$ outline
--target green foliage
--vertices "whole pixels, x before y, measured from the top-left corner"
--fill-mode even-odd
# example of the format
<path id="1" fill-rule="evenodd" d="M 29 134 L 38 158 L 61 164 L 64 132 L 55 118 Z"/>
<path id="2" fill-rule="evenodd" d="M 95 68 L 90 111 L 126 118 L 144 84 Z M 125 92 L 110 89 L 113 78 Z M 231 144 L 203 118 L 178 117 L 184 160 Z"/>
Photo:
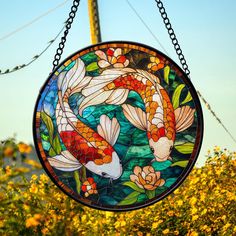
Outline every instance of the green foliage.
<path id="1" fill-rule="evenodd" d="M 164 69 L 164 79 L 167 84 L 169 84 L 169 79 L 170 67 L 169 66 L 165 66 Z"/>
<path id="2" fill-rule="evenodd" d="M 141 188 L 138 187 L 134 182 L 128 181 L 123 183 L 124 186 L 128 186 L 134 190 L 141 193 L 145 193 L 145 190 Z"/>
<path id="3" fill-rule="evenodd" d="M 90 72 L 98 69 L 99 68 L 97 62 L 93 62 L 91 63 L 87 66 L 86 67 L 86 71 Z"/>
<path id="4" fill-rule="evenodd" d="M 189 154 L 193 152 L 194 144 L 195 143 L 188 142 L 184 142 L 186 143 L 179 144 L 174 146 L 177 151 L 183 154 Z"/>
<path id="5" fill-rule="evenodd" d="M 3 165 L 0 169 L 0 235 L 6 236 L 11 235 L 108 235 L 185 235 L 193 236 L 199 235 L 219 235 L 230 236 L 235 235 L 236 231 L 235 223 L 236 221 L 235 209 L 236 192 L 235 194 L 236 176 L 235 170 L 236 164 L 236 152 L 231 152 L 215 147 L 213 151 L 208 153 L 206 163 L 203 167 L 195 168 L 181 186 L 170 195 L 161 201 L 143 209 L 133 211 L 116 213 L 92 209 L 81 205 L 68 197 L 53 184 L 45 174 L 39 175 L 32 174 L 31 179 L 23 172 L 18 169 L 23 167 L 7 166 Z M 125 205 L 147 200 L 152 197 L 153 192 L 144 190 L 133 191 L 136 187 L 130 182 L 126 182 L 122 187 L 131 189 L 133 192 L 126 196 L 118 205 Z M 29 145 L 24 144 L 18 145 L 11 140 L 22 151 L 28 151 Z M 172 178 L 167 178 L 165 185 L 169 186 L 176 181 Z M 166 190 L 167 186 L 161 186 L 155 191 L 160 193 Z M 5 142 L 2 146 L 4 150 L 9 143 Z M 76 179 L 80 175 L 77 170 Z M 3 160 L 9 160 L 7 155 Z M 174 165 L 183 165 L 179 162 Z"/>
<path id="6" fill-rule="evenodd" d="M 185 86 L 185 84 L 180 84 L 175 90 L 172 97 L 172 104 L 174 109 L 178 108 L 179 107 L 180 97 L 182 91 Z"/>

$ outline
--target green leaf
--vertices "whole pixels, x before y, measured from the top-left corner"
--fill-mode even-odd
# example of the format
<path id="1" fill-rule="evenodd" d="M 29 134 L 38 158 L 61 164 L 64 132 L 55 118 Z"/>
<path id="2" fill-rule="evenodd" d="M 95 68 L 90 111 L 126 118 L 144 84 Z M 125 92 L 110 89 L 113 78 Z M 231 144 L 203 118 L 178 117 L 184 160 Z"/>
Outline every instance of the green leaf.
<path id="1" fill-rule="evenodd" d="M 151 199 L 155 197 L 155 190 L 146 190 L 146 194 L 149 199 Z"/>
<path id="2" fill-rule="evenodd" d="M 61 152 L 61 146 L 60 142 L 59 137 L 60 136 L 56 135 L 53 141 L 52 146 L 56 153 L 56 154 L 60 154 Z"/>
<path id="3" fill-rule="evenodd" d="M 175 166 L 186 167 L 189 161 L 187 160 L 183 160 L 185 161 L 179 161 L 172 164 L 171 166 Z"/>
<path id="4" fill-rule="evenodd" d="M 169 80 L 170 80 L 174 81 L 175 80 L 176 74 L 174 70 L 170 70 L 169 76 Z"/>
<path id="5" fill-rule="evenodd" d="M 124 182 L 123 185 L 128 186 L 134 190 L 138 192 L 143 193 L 145 192 L 145 190 L 137 186 L 134 182 L 130 181 L 126 181 L 128 182 Z"/>
<path id="6" fill-rule="evenodd" d="M 56 156 L 56 154 L 55 150 L 51 147 L 49 150 L 49 156 L 52 157 Z"/>
<path id="7" fill-rule="evenodd" d="M 169 84 L 169 79 L 170 67 L 168 66 L 167 65 L 164 69 L 164 79 L 167 84 Z"/>
<path id="8" fill-rule="evenodd" d="M 152 165 L 155 171 L 160 171 L 165 169 L 169 167 L 172 163 L 171 161 L 167 160 L 163 162 L 159 162 L 155 161 L 152 163 Z"/>
<path id="9" fill-rule="evenodd" d="M 172 101 L 172 103 L 175 110 L 178 106 L 179 108 L 179 102 L 180 96 L 182 91 L 185 86 L 185 84 L 182 84 L 178 85 L 173 94 Z"/>
<path id="10" fill-rule="evenodd" d="M 74 178 L 75 180 L 77 193 L 80 194 L 81 189 L 81 185 L 82 185 L 80 180 L 78 171 L 76 171 L 78 170 L 74 171 Z"/>
<path id="11" fill-rule="evenodd" d="M 171 178 L 167 179 L 164 185 L 167 187 L 169 187 L 173 184 L 175 183 L 177 178 Z"/>
<path id="12" fill-rule="evenodd" d="M 42 119 L 46 126 L 49 133 L 49 140 L 52 145 L 53 136 L 54 132 L 54 128 L 53 123 L 51 117 L 46 114 L 45 112 L 41 112 L 40 114 L 42 118 Z"/>
<path id="13" fill-rule="evenodd" d="M 190 92 L 188 92 L 186 98 L 181 102 L 181 106 L 182 105 L 192 100 L 192 96 L 191 96 Z"/>
<path id="14" fill-rule="evenodd" d="M 46 135 L 42 133 L 41 134 L 41 139 L 47 142 L 49 141 L 49 137 Z"/>
<path id="15" fill-rule="evenodd" d="M 86 173 L 86 167 L 84 166 L 82 166 L 79 171 L 80 171 L 80 173 L 81 181 L 85 182 L 87 178 Z"/>
<path id="16" fill-rule="evenodd" d="M 189 142 L 185 142 L 187 143 L 184 143 L 180 145 L 175 145 L 175 149 L 179 152 L 183 154 L 188 154 L 192 153 L 194 147 L 194 143 Z"/>
<path id="17" fill-rule="evenodd" d="M 93 52 L 89 53 L 88 53 L 82 56 L 81 57 L 82 60 L 87 64 L 91 63 L 92 62 L 97 60 L 98 56 Z"/>
<path id="18" fill-rule="evenodd" d="M 86 67 L 86 71 L 90 72 L 91 71 L 97 70 L 99 68 L 97 62 L 93 62 L 91 63 Z"/>
<path id="19" fill-rule="evenodd" d="M 119 205 L 129 205 L 135 203 L 137 201 L 138 197 L 141 193 L 136 191 L 133 192 L 126 197 L 121 201 L 117 204 Z"/>

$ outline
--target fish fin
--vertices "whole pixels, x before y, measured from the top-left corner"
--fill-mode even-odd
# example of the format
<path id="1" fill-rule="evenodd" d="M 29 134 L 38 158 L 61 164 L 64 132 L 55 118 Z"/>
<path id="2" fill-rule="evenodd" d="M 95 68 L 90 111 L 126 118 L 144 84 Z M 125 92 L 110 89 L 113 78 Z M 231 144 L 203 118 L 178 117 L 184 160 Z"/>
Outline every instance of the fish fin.
<path id="1" fill-rule="evenodd" d="M 146 131 L 147 129 L 147 119 L 146 114 L 141 108 L 135 107 L 132 106 L 127 104 L 123 104 L 122 106 L 125 117 L 129 120 L 130 124 L 131 123 L 136 127 L 142 130 Z"/>
<path id="2" fill-rule="evenodd" d="M 119 105 L 124 103 L 126 100 L 128 96 L 129 92 L 129 90 L 127 89 L 117 89 L 113 91 L 106 101 L 107 104 Z"/>
<path id="3" fill-rule="evenodd" d="M 62 152 L 60 153 L 62 154 L 52 157 L 48 158 L 47 160 L 48 160 L 51 166 L 59 170 L 66 171 L 73 171 L 78 169 L 82 167 L 82 166 L 78 160 L 68 151 L 67 150 Z"/>
<path id="4" fill-rule="evenodd" d="M 120 126 L 118 121 L 114 116 L 111 120 L 107 115 L 102 115 L 100 118 L 100 123 L 97 127 L 97 131 L 100 136 L 101 136 L 109 143 L 113 146 L 116 142 L 120 132 Z"/>
<path id="5" fill-rule="evenodd" d="M 84 99 L 81 103 L 79 107 L 79 115 L 82 116 L 83 114 L 83 110 L 88 107 L 93 105 L 97 105 L 105 102 L 109 97 L 112 93 L 113 92 L 112 90 L 108 91 L 100 90 L 95 92 L 89 96 L 84 98 Z"/>
<path id="6" fill-rule="evenodd" d="M 194 120 L 194 115 L 195 109 L 193 109 L 189 106 L 183 106 L 176 109 L 175 108 L 174 114 L 175 112 L 176 126 L 176 132 L 181 132 L 185 130 L 191 126 Z"/>
<path id="7" fill-rule="evenodd" d="M 104 103 L 104 102 L 108 104 L 119 105 L 125 102 L 128 96 L 129 92 L 129 90 L 125 89 L 120 89 L 104 91 L 103 89 L 100 90 L 95 92 L 89 96 L 84 98 L 79 107 L 79 113 L 81 117 L 83 113 L 83 110 L 89 106 L 97 105 L 100 104 Z"/>
<path id="8" fill-rule="evenodd" d="M 59 75 L 58 80 L 58 88 L 61 92 L 63 97 L 70 88 L 70 93 L 69 95 L 76 92 L 80 92 L 82 88 L 83 88 L 89 83 L 92 78 L 93 77 L 85 76 L 85 72 L 86 72 L 84 63 L 79 57 L 75 62 L 74 66 L 69 70 L 67 72 L 63 72 Z"/>
<path id="9" fill-rule="evenodd" d="M 94 77 L 93 78 L 86 87 L 82 90 L 82 94 L 86 97 L 102 89 L 111 82 L 115 80 L 117 78 L 127 73 L 134 72 L 136 71 L 130 68 L 123 68 L 121 69 L 108 69 L 103 71 L 101 75 Z"/>
<path id="10" fill-rule="evenodd" d="M 137 72 L 142 76 L 149 80 L 149 81 L 153 83 L 154 86 L 156 83 L 160 84 L 160 79 L 156 76 L 155 75 L 143 70 L 139 69 L 137 69 Z"/>

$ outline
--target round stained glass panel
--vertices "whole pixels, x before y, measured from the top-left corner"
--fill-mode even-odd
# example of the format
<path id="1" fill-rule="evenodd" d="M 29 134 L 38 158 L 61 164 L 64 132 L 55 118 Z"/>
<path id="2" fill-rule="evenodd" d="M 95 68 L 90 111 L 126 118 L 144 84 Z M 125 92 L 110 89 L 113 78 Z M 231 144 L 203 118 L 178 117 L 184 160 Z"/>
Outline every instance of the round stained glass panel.
<path id="1" fill-rule="evenodd" d="M 83 204 L 99 209 L 119 211 L 136 209 L 156 202 L 172 192 L 186 177 L 194 165 L 201 146 L 203 123 L 201 107 L 195 89 L 185 74 L 172 60 L 162 53 L 152 48 L 141 44 L 128 42 L 107 42 L 86 48 L 75 53 L 60 64 L 47 80 L 41 91 L 37 101 L 34 117 L 34 138 L 37 151 L 44 168 L 53 181 L 68 195 Z"/>

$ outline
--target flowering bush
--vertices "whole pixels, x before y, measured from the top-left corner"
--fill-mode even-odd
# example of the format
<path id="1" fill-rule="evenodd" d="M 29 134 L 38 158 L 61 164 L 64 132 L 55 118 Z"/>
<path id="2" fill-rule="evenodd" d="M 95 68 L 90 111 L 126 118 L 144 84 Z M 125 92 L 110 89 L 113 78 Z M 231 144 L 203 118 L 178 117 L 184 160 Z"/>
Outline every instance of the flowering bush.
<path id="1" fill-rule="evenodd" d="M 165 199 L 147 208 L 134 211 L 118 213 L 100 211 L 85 207 L 71 199 L 59 190 L 48 178 L 45 174 L 37 175 L 33 174 L 27 181 L 24 171 L 19 171 L 19 167 L 9 166 L 4 165 L 4 160 L 13 154 L 16 158 L 20 155 L 22 150 L 28 150 L 29 146 L 22 149 L 20 149 L 13 139 L 9 142 L 16 148 L 11 152 L 7 151 L 7 155 L 1 155 L 2 165 L 0 172 L 0 235 L 140 235 L 186 235 L 190 236 L 199 235 L 236 235 L 235 199 L 236 201 L 235 186 L 236 153 L 232 153 L 226 150 L 220 150 L 217 146 L 213 151 L 208 153 L 207 160 L 205 166 L 200 168 L 194 168 L 190 175 L 181 186 Z M 28 169 L 28 173 L 38 167 L 35 161 L 29 159 L 26 152 L 24 153 Z M 94 183 L 91 179 L 90 182 L 84 184 L 86 192 L 96 187 L 87 188 Z M 0 146 L 0 153 L 3 153 L 9 143 L 5 143 Z"/>

